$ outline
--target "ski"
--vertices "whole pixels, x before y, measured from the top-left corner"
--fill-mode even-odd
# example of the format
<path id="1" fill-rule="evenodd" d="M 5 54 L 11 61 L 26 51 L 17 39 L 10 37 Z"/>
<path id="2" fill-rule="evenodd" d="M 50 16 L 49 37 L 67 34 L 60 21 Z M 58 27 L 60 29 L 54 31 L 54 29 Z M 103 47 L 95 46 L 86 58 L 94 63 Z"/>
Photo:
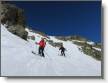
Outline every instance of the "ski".
<path id="1" fill-rule="evenodd" d="M 37 54 L 33 51 L 32 52 L 33 54 Z"/>
<path id="2" fill-rule="evenodd" d="M 42 57 L 46 57 L 44 56 L 39 55 L 41 54 L 36 54 L 33 50 L 32 52 L 34 55 L 38 55 Z"/>

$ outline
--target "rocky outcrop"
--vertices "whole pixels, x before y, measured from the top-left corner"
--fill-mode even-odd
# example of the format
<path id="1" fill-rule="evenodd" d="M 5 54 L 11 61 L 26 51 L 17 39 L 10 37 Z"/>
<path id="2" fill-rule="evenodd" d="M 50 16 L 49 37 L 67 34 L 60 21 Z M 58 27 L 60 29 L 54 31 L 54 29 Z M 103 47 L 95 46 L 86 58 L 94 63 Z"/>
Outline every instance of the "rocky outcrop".
<path id="1" fill-rule="evenodd" d="M 101 48 L 102 48 L 102 44 L 100 43 L 96 43 L 95 42 L 94 47 Z"/>
<path id="2" fill-rule="evenodd" d="M 81 47 L 82 48 L 79 48 L 81 52 L 82 52 L 87 55 L 91 56 L 96 59 L 99 60 L 103 59 L 102 58 L 102 51 L 96 50 L 95 48 L 101 49 L 100 46 L 100 44 L 96 43 L 98 44 L 95 44 L 91 45 L 86 42 L 82 42 L 74 41 L 73 43 Z M 99 45 L 99 46 L 98 47 L 98 45 Z"/>
<path id="3" fill-rule="evenodd" d="M 48 43 L 54 47 L 62 47 L 60 46 L 64 44 L 61 42 L 55 42 L 52 40 L 47 40 Z"/>
<path id="4" fill-rule="evenodd" d="M 69 41 L 76 40 L 83 41 L 87 41 L 87 39 L 83 37 L 79 36 L 75 36 L 77 35 L 73 36 L 56 36 L 56 38 L 64 41 Z"/>
<path id="5" fill-rule="evenodd" d="M 102 51 L 97 51 L 99 50 L 94 49 L 90 46 L 83 46 L 82 49 L 83 52 L 88 55 L 93 57 L 94 58 L 98 60 L 101 60 L 102 58 Z"/>
<path id="6" fill-rule="evenodd" d="M 7 29 L 14 34 L 17 35 L 22 38 L 26 40 L 27 39 L 27 35 L 28 35 L 27 31 L 25 31 L 25 26 L 26 26 L 25 22 L 25 18 L 23 13 L 24 11 L 23 10 L 19 8 L 14 5 L 8 3 L 2 2 L 1 1 L 0 8 L 0 16 L 1 22 L 2 24 L 6 24 L 7 25 Z"/>

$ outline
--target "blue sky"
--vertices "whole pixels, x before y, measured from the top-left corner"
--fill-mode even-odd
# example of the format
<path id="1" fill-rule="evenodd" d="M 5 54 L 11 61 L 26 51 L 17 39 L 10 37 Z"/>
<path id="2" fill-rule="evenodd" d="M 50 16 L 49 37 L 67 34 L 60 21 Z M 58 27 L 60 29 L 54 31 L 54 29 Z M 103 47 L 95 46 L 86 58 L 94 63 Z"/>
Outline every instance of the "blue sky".
<path id="1" fill-rule="evenodd" d="M 24 13 L 26 17 L 26 21 L 27 25 L 33 28 L 34 29 L 44 32 L 49 35 L 64 36 L 75 35 L 79 35 L 84 37 L 90 40 L 97 42 L 101 42 L 101 2 L 99 1 L 76 1 L 58 2 L 36 2 L 30 1 L 26 2 L 22 1 L 17 1 L 15 2 L 11 1 L 10 3 L 14 4 L 23 9 L 24 9 Z"/>

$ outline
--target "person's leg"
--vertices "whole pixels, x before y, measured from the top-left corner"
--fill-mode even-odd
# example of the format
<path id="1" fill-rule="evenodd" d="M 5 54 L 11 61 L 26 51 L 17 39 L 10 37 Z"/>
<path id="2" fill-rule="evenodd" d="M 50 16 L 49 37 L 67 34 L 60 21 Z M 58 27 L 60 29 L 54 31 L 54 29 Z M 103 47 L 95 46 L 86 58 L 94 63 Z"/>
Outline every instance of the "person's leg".
<path id="1" fill-rule="evenodd" d="M 65 52 L 63 50 L 63 54 L 65 57 Z"/>
<path id="2" fill-rule="evenodd" d="M 41 47 L 39 47 L 38 52 L 38 54 L 41 54 Z"/>
<path id="3" fill-rule="evenodd" d="M 42 50 L 42 55 L 44 58 L 44 48 L 42 48 L 41 52 Z"/>
<path id="4" fill-rule="evenodd" d="M 63 51 L 61 51 L 61 55 L 63 56 Z"/>
<path id="5" fill-rule="evenodd" d="M 62 52 L 61 50 L 61 54 L 62 56 Z"/>

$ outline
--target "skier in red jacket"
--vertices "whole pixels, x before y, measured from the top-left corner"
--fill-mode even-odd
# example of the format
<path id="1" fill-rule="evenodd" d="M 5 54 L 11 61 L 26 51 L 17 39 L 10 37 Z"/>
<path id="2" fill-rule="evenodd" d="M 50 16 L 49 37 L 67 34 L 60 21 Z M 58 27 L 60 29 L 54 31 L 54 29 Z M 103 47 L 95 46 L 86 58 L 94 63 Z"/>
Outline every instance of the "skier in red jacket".
<path id="1" fill-rule="evenodd" d="M 38 53 L 42 56 L 45 57 L 44 54 L 44 49 L 46 45 L 46 43 L 44 39 L 43 37 L 39 43 L 35 43 L 39 45 Z"/>

